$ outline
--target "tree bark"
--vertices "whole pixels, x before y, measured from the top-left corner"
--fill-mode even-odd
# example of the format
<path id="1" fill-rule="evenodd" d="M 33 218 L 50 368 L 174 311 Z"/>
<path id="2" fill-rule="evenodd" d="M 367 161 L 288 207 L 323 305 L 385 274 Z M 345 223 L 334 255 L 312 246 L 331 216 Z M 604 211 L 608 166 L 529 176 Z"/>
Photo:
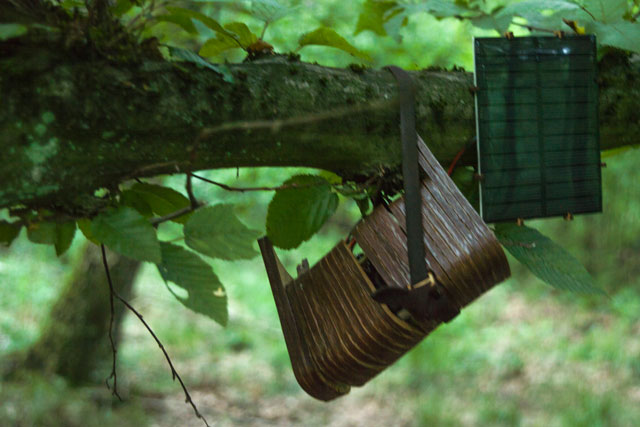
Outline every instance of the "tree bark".
<path id="1" fill-rule="evenodd" d="M 90 209 L 91 197 L 98 187 L 114 188 L 121 181 L 137 177 L 192 170 L 244 166 L 307 166 L 331 170 L 345 177 L 372 174 L 382 168 L 396 168 L 400 158 L 395 82 L 389 71 L 357 68 L 338 69 L 300 62 L 292 57 L 281 55 L 253 62 L 225 65 L 234 80 L 228 83 L 219 72 L 184 62 L 169 62 L 154 55 L 153 48 L 146 57 L 107 59 L 91 51 L 66 48 L 63 44 L 45 39 L 33 40 L 26 37 L 0 42 L 0 92 L 4 109 L 0 118 L 0 182 L 0 207 L 20 205 L 53 208 L 81 215 Z M 418 131 L 440 162 L 447 164 L 475 133 L 474 102 L 470 90 L 473 75 L 464 71 L 412 71 L 416 90 Z M 640 127 L 640 71 L 620 54 L 607 56 L 600 65 L 600 131 L 603 149 L 634 143 Z"/>
<path id="2" fill-rule="evenodd" d="M 109 372 L 112 352 L 108 336 L 110 320 L 109 287 L 104 270 L 100 249 L 96 245 L 88 244 L 70 279 L 58 297 L 40 337 L 32 347 L 14 361 L 13 371 L 22 369 L 37 370 L 44 373 L 60 375 L 73 384 L 79 384 L 97 380 L 96 373 L 102 382 Z M 135 279 L 141 263 L 113 253 L 108 253 L 108 260 L 114 287 L 118 293 L 126 299 L 130 297 Z M 115 300 L 115 319 L 113 327 L 114 341 L 118 342 L 124 310 L 124 306 Z"/>

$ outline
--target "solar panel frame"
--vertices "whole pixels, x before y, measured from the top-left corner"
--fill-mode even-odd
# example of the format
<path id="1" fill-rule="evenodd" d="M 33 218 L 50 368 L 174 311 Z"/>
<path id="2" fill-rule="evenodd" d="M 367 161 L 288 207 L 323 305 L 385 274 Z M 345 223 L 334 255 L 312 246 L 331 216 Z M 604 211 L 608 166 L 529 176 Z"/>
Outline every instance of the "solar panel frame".
<path id="1" fill-rule="evenodd" d="M 486 222 L 508 221 L 523 218 L 545 217 L 602 211 L 598 109 L 597 63 L 595 35 L 564 37 L 474 38 L 476 124 L 478 163 L 480 214 Z"/>

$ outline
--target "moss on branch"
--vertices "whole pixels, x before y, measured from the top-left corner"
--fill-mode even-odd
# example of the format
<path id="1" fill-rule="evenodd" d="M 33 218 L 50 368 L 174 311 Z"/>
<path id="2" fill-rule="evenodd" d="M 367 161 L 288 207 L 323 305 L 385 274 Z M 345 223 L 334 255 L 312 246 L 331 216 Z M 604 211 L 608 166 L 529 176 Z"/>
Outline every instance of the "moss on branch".
<path id="1" fill-rule="evenodd" d="M 298 62 L 294 57 L 278 56 L 249 63 L 226 65 L 234 79 L 229 83 L 216 71 L 186 63 L 169 62 L 151 54 L 126 57 L 93 55 L 50 42 L 15 39 L 0 43 L 0 90 L 4 108 L 0 118 L 1 170 L 0 207 L 22 204 L 32 207 L 51 207 L 83 214 L 82 207 L 97 188 L 112 188 L 125 179 L 182 171 L 241 166 L 306 166 L 327 169 L 348 177 L 373 174 L 381 168 L 396 168 L 400 157 L 395 81 L 387 70 L 336 69 Z M 468 72 L 413 71 L 416 89 L 418 130 L 440 162 L 448 163 L 475 133 L 473 98 L 469 91 L 473 79 Z M 605 59 L 601 75 L 601 134 L 605 148 L 632 142 L 640 123 L 637 85 L 632 84 L 640 74 L 619 56 Z"/>

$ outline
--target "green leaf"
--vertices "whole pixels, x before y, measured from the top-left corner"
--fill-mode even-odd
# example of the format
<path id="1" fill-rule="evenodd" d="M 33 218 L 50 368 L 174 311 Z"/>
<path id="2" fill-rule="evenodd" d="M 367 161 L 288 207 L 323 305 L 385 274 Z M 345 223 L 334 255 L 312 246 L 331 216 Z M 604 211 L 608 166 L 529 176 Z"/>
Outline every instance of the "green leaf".
<path id="1" fill-rule="evenodd" d="M 223 52 L 227 50 L 238 48 L 239 49 L 240 47 L 237 42 L 233 39 L 229 37 L 218 34 L 215 38 L 211 38 L 204 43 L 199 52 L 199 55 L 206 57 L 211 57 L 216 56 Z"/>
<path id="2" fill-rule="evenodd" d="M 120 205 L 127 206 L 133 208 L 146 218 L 149 218 L 153 216 L 153 211 L 149 205 L 139 192 L 136 192 L 130 189 L 128 189 L 121 192 L 120 197 Z"/>
<path id="3" fill-rule="evenodd" d="M 325 170 L 321 170 L 319 173 L 319 177 L 320 176 L 326 180 L 331 184 L 342 184 L 343 180 L 341 176 L 338 175 L 333 172 Z"/>
<path id="4" fill-rule="evenodd" d="M 172 57 L 199 65 L 212 70 L 216 72 L 222 76 L 224 81 L 229 83 L 233 83 L 233 76 L 227 65 L 218 65 L 212 64 L 207 61 L 195 53 L 189 50 L 170 46 L 168 46 L 169 52 Z"/>
<path id="5" fill-rule="evenodd" d="M 133 6 L 133 5 L 132 1 L 128 0 L 117 0 L 111 7 L 111 12 L 114 16 L 119 17 L 123 15 L 130 10 Z"/>
<path id="6" fill-rule="evenodd" d="M 274 0 L 252 0 L 251 7 L 252 16 L 265 22 L 272 23 L 284 17 L 301 6 L 287 7 Z"/>
<path id="7" fill-rule="evenodd" d="M 325 27 L 321 27 L 313 31 L 302 35 L 299 40 L 299 48 L 310 45 L 319 45 L 333 47 L 348 53 L 353 56 L 370 61 L 372 59 L 365 53 L 361 52 L 350 44 L 333 29 Z"/>
<path id="8" fill-rule="evenodd" d="M 558 30 L 566 28 L 562 21 L 562 18 L 577 20 L 582 23 L 587 19 L 591 20 L 588 14 L 580 9 L 580 6 L 572 2 L 561 0 L 525 0 L 525 1 L 509 4 L 494 17 L 501 22 L 507 19 L 511 20 L 515 15 L 524 18 L 530 25 L 551 30 Z"/>
<path id="9" fill-rule="evenodd" d="M 190 201 L 182 194 L 168 187 L 153 184 L 141 183 L 136 183 L 129 190 L 137 195 L 149 206 L 153 213 L 159 216 L 164 216 L 185 208 L 190 207 Z M 185 214 L 173 220 L 175 222 L 184 224 L 188 219 L 190 214 Z"/>
<path id="10" fill-rule="evenodd" d="M 4 220 L 0 220 L 0 244 L 7 247 L 10 246 L 13 241 L 18 235 L 22 226 L 21 224 L 17 223 L 10 223 Z"/>
<path id="11" fill-rule="evenodd" d="M 161 262 L 160 248 L 154 228 L 142 215 L 130 207 L 123 206 L 117 209 L 110 210 L 100 214 L 91 223 L 91 234 L 95 239 L 109 247 L 113 251 L 137 260 L 157 263 Z"/>
<path id="12" fill-rule="evenodd" d="M 52 222 L 43 221 L 31 224 L 27 228 L 27 236 L 30 241 L 34 243 L 41 244 L 49 244 L 54 245 L 57 239 L 56 227 L 56 223 Z"/>
<path id="13" fill-rule="evenodd" d="M 359 209 L 360 213 L 363 218 L 370 214 L 370 213 L 372 209 L 372 205 L 369 198 L 368 197 L 366 198 L 354 198 L 354 200 Z"/>
<path id="14" fill-rule="evenodd" d="M 76 221 L 78 227 L 86 239 L 95 244 L 99 245 L 100 243 L 95 237 L 91 231 L 91 220 L 87 218 L 81 218 Z"/>
<path id="15" fill-rule="evenodd" d="M 592 22 L 585 24 L 587 31 L 595 33 L 598 43 L 602 45 L 610 46 L 633 52 L 640 53 L 640 23 L 636 22 L 622 21 L 610 24 L 597 22 Z"/>
<path id="16" fill-rule="evenodd" d="M 238 22 L 234 22 L 225 25 L 224 28 L 235 34 L 237 39 L 241 46 L 245 49 L 249 46 L 257 41 L 258 37 L 254 34 L 251 31 L 244 23 Z"/>
<path id="17" fill-rule="evenodd" d="M 15 23 L 0 23 L 0 40 L 6 40 L 11 38 L 18 37 L 24 34 L 28 31 L 27 27 L 23 25 Z"/>
<path id="18" fill-rule="evenodd" d="M 258 254 L 253 245 L 260 232 L 248 228 L 234 215 L 233 205 L 225 204 L 219 204 L 214 206 L 202 208 L 194 212 L 184 227 L 185 243 L 191 248 L 210 257 L 228 260 L 251 259 Z"/>
<path id="19" fill-rule="evenodd" d="M 564 249 L 548 238 L 532 228 L 511 223 L 496 224 L 495 229 L 496 235 L 503 246 L 519 261 L 523 264 L 536 276 L 548 284 L 559 289 L 568 290 L 576 292 L 605 294 L 596 284 L 583 265 Z"/>
<path id="20" fill-rule="evenodd" d="M 627 11 L 628 4 L 626 0 L 584 0 L 583 5 L 596 19 L 598 21 L 604 23 L 613 23 L 622 20 L 623 16 Z"/>
<path id="21" fill-rule="evenodd" d="M 56 239 L 54 244 L 57 256 L 60 256 L 67 251 L 71 244 L 75 235 L 76 227 L 75 221 L 69 221 L 64 223 L 60 223 L 56 225 Z"/>
<path id="22" fill-rule="evenodd" d="M 188 9 L 177 7 L 167 7 L 166 9 L 173 15 L 182 16 L 200 21 L 209 28 L 214 31 L 225 35 L 230 37 L 234 37 L 234 35 L 226 30 L 215 20 L 207 16 L 202 13 Z"/>
<path id="23" fill-rule="evenodd" d="M 505 15 L 500 15 L 498 11 L 497 13 L 487 14 L 481 14 L 475 17 L 470 18 L 469 21 L 475 26 L 482 29 L 495 30 L 502 34 L 508 29 L 513 18 L 513 16 Z"/>
<path id="24" fill-rule="evenodd" d="M 363 31 L 369 30 L 381 36 L 388 35 L 383 25 L 394 15 L 386 13 L 398 4 L 393 1 L 383 1 L 367 0 L 363 5 L 362 10 L 358 18 L 354 35 L 356 35 Z M 398 9 L 396 13 L 399 13 L 402 9 Z"/>
<path id="25" fill-rule="evenodd" d="M 400 30 L 408 24 L 408 17 L 405 9 L 399 9 L 398 12 L 400 13 L 396 13 L 385 23 L 384 27 L 388 35 L 398 43 L 401 43 L 403 37 L 400 33 Z"/>
<path id="26" fill-rule="evenodd" d="M 296 175 L 284 182 L 284 186 L 294 186 L 298 188 L 289 188 L 277 191 L 269 205 L 267 216 L 267 234 L 276 246 L 285 249 L 295 248 L 315 234 L 335 211 L 338 205 L 338 196 L 333 192 L 328 182 L 322 177 L 311 175 Z"/>
<path id="27" fill-rule="evenodd" d="M 420 12 L 425 12 L 430 14 L 437 18 L 456 17 L 460 17 L 468 14 L 472 11 L 462 5 L 460 5 L 448 0 L 425 0 L 418 4 L 408 4 L 405 6 L 408 14 Z"/>
<path id="28" fill-rule="evenodd" d="M 636 144 L 624 145 L 622 146 L 602 151 L 601 154 L 601 159 L 605 159 L 611 157 L 616 156 L 625 152 L 632 149 L 636 149 L 636 148 L 640 147 L 640 143 Z"/>
<path id="29" fill-rule="evenodd" d="M 228 320 L 227 297 L 223 286 L 213 271 L 211 266 L 194 253 L 179 246 L 164 242 L 160 242 L 162 257 L 162 262 L 156 265 L 165 282 L 170 281 L 188 292 L 188 298 L 183 298 L 169 289 L 176 298 L 189 309 L 207 316 L 224 326 L 226 325 Z"/>
<path id="30" fill-rule="evenodd" d="M 164 14 L 162 15 L 157 15 L 154 19 L 159 22 L 168 22 L 177 25 L 183 29 L 187 32 L 191 34 L 198 34 L 198 32 L 190 17 L 185 16 L 180 14 Z"/>

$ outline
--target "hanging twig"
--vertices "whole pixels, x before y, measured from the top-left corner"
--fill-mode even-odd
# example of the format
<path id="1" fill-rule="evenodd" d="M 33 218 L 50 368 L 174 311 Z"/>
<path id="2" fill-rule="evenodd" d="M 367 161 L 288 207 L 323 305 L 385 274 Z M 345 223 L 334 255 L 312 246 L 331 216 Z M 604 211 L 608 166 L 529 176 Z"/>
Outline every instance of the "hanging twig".
<path id="1" fill-rule="evenodd" d="M 113 385 L 112 394 L 116 396 L 121 401 L 123 401 L 117 390 L 117 372 L 116 367 L 117 353 L 117 349 L 114 341 L 112 332 L 113 328 L 115 314 L 114 313 L 114 291 L 106 258 L 105 248 L 103 244 L 101 244 L 102 259 L 104 264 L 110 293 L 110 321 L 108 334 L 112 350 L 112 371 L 105 381 L 108 389 L 112 389 L 109 385 L 109 380 L 113 377 Z"/>
<path id="2" fill-rule="evenodd" d="M 178 380 L 184 392 L 186 402 L 191 405 L 197 417 L 203 420 L 204 424 L 209 427 L 209 425 L 207 421 L 197 408 L 186 386 L 174 366 L 171 359 L 162 343 L 140 313 L 115 291 L 112 283 L 105 252 L 104 245 L 101 245 L 102 257 L 109 286 L 111 298 L 115 297 L 121 302 L 137 317 L 151 335 L 163 353 L 169 365 L 173 380 Z M 114 363 L 114 391 L 115 389 L 115 361 Z"/>

